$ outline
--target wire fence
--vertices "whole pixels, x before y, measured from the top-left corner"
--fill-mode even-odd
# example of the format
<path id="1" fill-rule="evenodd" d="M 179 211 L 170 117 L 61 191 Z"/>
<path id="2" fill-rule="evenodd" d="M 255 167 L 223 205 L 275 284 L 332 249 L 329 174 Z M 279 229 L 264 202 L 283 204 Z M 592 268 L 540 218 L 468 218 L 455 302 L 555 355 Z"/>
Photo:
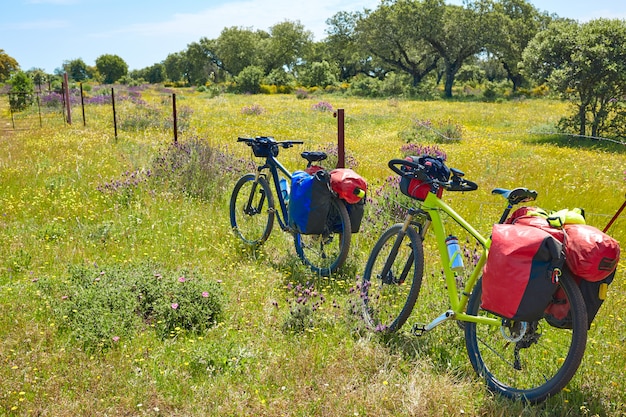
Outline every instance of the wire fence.
<path id="1" fill-rule="evenodd" d="M 136 130 L 144 128 L 156 127 L 172 131 L 172 140 L 177 141 L 180 130 L 187 127 L 189 113 L 188 109 L 179 109 L 176 105 L 176 93 L 167 89 L 161 89 L 153 99 L 153 103 L 147 103 L 140 94 L 144 87 L 100 87 L 84 91 L 82 84 L 77 88 L 71 89 L 66 93 L 53 90 L 40 90 L 30 93 L 0 92 L 0 131 L 34 130 L 39 128 L 62 127 L 69 124 L 81 124 L 85 126 L 91 122 L 100 122 L 103 117 L 110 122 L 107 124 L 116 138 L 120 130 Z M 134 108 L 123 105 L 130 102 Z M 137 112 L 135 107 L 141 107 L 141 112 Z"/>
<path id="2" fill-rule="evenodd" d="M 68 90 L 68 94 L 52 90 L 38 90 L 31 94 L 20 93 L 0 92 L 0 131 L 29 130 L 45 127 L 61 127 L 67 124 L 80 123 L 86 126 L 92 117 L 93 121 L 100 120 L 104 115 L 110 119 L 110 128 L 117 139 L 119 129 L 130 130 L 137 130 L 154 127 L 171 131 L 173 141 L 177 142 L 179 132 L 188 127 L 191 110 L 186 108 L 178 109 L 176 102 L 176 94 L 171 90 L 164 88 L 160 90 L 152 104 L 146 103 L 140 94 L 145 87 L 111 87 L 105 86 L 84 91 L 81 83 L 78 88 Z M 542 130 L 528 130 L 525 134 L 532 135 L 568 137 L 580 139 L 589 139 L 626 146 L 626 142 L 614 139 L 595 136 L 568 134 L 562 132 Z M 334 113 L 337 120 L 337 144 L 339 156 L 338 166 L 345 166 L 343 159 L 345 155 L 344 109 L 339 109 Z M 458 141 L 460 138 L 451 138 L 431 125 L 422 125 L 443 141 Z M 594 213 L 594 215 L 612 221 L 613 214 Z M 513 132 L 498 132 L 498 136 L 519 135 L 519 131 Z M 125 103 L 133 105 L 126 113 Z M 140 113 L 136 111 L 137 106 L 143 109 Z M 622 214 L 620 209 L 616 215 Z M 379 161 L 370 161 L 377 164 Z"/>

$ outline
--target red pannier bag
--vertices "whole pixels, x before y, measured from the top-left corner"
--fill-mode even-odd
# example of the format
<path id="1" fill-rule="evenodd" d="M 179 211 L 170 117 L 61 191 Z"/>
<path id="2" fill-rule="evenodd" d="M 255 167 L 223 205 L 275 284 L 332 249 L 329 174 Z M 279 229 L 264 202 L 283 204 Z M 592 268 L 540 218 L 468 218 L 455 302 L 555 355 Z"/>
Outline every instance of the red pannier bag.
<path id="1" fill-rule="evenodd" d="M 490 247 L 482 278 L 482 308 L 504 318 L 519 321 L 534 321 L 542 318 L 547 307 L 552 301 L 558 282 L 558 276 L 564 263 L 563 245 L 548 232 L 533 226 L 505 224 L 497 224 L 493 227 Z"/>
<path id="2" fill-rule="evenodd" d="M 509 224 L 529 226 L 535 227 L 540 229 L 548 233 L 558 240 L 559 242 L 563 243 L 565 239 L 565 235 L 562 229 L 556 228 L 550 225 L 547 218 L 539 216 L 526 214 L 513 217 L 514 213 L 511 218 L 507 219 L 506 223 Z"/>
<path id="3" fill-rule="evenodd" d="M 419 201 L 424 201 L 430 191 L 434 192 L 440 199 L 444 189 L 437 184 L 422 181 L 415 178 L 411 178 L 403 176 L 400 182 L 400 191 L 404 194 Z M 450 170 L 445 164 L 444 160 L 440 157 L 435 157 L 427 155 L 409 156 L 404 159 L 422 165 L 427 176 L 432 179 L 447 182 L 450 176 Z M 404 166 L 401 169 L 406 172 L 414 171 L 414 167 Z"/>
<path id="4" fill-rule="evenodd" d="M 620 249 L 619 244 L 616 240 L 594 227 L 588 225 L 578 224 L 566 224 L 564 228 L 566 236 L 565 246 L 566 262 L 568 267 L 574 275 L 590 282 L 597 282 L 606 278 L 615 271 L 620 257 Z"/>
<path id="5" fill-rule="evenodd" d="M 572 276 L 578 285 L 584 300 L 587 312 L 588 322 L 588 329 L 590 327 L 604 301 L 606 298 L 608 287 L 612 282 L 616 273 L 616 269 L 612 273 L 602 280 L 594 282 L 588 281 L 576 276 Z M 572 329 L 572 320 L 570 312 L 570 305 L 566 298 L 563 290 L 559 288 L 554 295 L 552 301 L 546 309 L 544 317 L 549 324 L 555 327 Z M 563 269 L 563 274 L 572 274 L 567 267 Z"/>
<path id="6" fill-rule="evenodd" d="M 330 171 L 330 181 L 331 189 L 336 192 L 339 198 L 345 200 L 348 204 L 353 204 L 357 203 L 364 197 L 367 190 L 367 185 L 365 179 L 351 169 L 345 168 L 337 168 Z"/>

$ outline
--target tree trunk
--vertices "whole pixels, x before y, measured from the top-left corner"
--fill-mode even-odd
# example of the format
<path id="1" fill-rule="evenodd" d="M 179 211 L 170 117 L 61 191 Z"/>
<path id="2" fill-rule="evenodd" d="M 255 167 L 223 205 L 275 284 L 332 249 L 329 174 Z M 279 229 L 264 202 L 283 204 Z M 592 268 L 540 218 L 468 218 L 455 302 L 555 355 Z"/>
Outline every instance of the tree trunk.
<path id="1" fill-rule="evenodd" d="M 452 68 L 448 67 L 447 69 L 446 67 L 446 72 L 444 90 L 444 94 L 446 98 L 451 98 L 452 96 L 452 89 L 454 82 L 455 73 Z"/>
<path id="2" fill-rule="evenodd" d="M 580 124 L 579 135 L 584 136 L 585 136 L 586 132 L 586 106 L 581 104 L 579 108 L 579 116 Z"/>

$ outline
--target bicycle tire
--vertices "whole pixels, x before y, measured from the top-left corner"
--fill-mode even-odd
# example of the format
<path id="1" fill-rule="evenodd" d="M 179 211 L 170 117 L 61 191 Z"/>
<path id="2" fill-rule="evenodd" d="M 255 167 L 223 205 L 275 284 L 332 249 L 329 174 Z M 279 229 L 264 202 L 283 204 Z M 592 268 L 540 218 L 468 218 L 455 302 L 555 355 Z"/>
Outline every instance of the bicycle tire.
<path id="1" fill-rule="evenodd" d="M 563 290 L 569 303 L 572 316 L 572 329 L 564 329 L 551 326 L 546 320 L 542 319 L 528 324 L 529 332 L 518 342 L 508 342 L 501 333 L 501 328 L 468 322 L 464 322 L 466 346 L 470 361 L 477 374 L 484 378 L 489 389 L 508 398 L 531 403 L 539 403 L 558 393 L 570 382 L 580 365 L 586 346 L 588 325 L 586 308 L 580 290 L 572 277 L 564 271 L 559 284 Z M 482 277 L 475 286 L 467 306 L 467 313 L 471 315 L 494 316 L 480 308 L 482 289 Z M 516 360 L 515 350 L 519 352 Z"/>
<path id="2" fill-rule="evenodd" d="M 411 226 L 403 233 L 403 224 L 395 224 L 382 234 L 370 253 L 362 279 L 360 291 L 363 310 L 363 317 L 367 326 L 372 330 L 380 332 L 391 333 L 399 330 L 405 323 L 412 311 L 420 291 L 423 276 L 424 264 L 424 255 L 422 241 L 418 233 Z M 384 279 L 382 275 L 384 266 L 389 261 L 391 268 Z M 402 238 L 397 244 L 395 251 L 394 247 L 398 238 Z"/>
<path id="3" fill-rule="evenodd" d="M 275 213 L 274 212 L 274 200 L 267 180 L 260 176 L 257 183 L 255 174 L 246 174 L 238 180 L 231 195 L 230 204 L 230 220 L 232 229 L 236 236 L 243 240 L 247 245 L 256 247 L 264 243 L 270 235 L 273 225 Z M 249 200 L 252 203 L 250 209 L 247 209 Z"/>
<path id="4" fill-rule="evenodd" d="M 352 232 L 350 220 L 348 212 L 344 202 L 337 198 L 332 198 L 326 225 L 322 234 L 316 235 L 306 235 L 298 233 L 294 233 L 294 242 L 296 251 L 299 257 L 305 265 L 309 266 L 312 271 L 321 276 L 329 276 L 337 271 L 345 262 L 349 252 Z"/>

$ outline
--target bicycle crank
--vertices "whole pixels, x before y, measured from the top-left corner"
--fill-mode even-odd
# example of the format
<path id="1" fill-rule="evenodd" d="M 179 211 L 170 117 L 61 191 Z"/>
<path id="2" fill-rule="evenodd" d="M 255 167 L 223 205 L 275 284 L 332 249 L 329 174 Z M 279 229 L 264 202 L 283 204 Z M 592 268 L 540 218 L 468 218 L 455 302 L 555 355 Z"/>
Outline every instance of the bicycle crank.
<path id="1" fill-rule="evenodd" d="M 453 319 L 455 315 L 454 311 L 448 310 L 436 318 L 430 323 L 426 325 L 422 324 L 414 324 L 412 330 L 412 334 L 419 337 L 420 336 L 436 327 L 446 321 Z"/>

